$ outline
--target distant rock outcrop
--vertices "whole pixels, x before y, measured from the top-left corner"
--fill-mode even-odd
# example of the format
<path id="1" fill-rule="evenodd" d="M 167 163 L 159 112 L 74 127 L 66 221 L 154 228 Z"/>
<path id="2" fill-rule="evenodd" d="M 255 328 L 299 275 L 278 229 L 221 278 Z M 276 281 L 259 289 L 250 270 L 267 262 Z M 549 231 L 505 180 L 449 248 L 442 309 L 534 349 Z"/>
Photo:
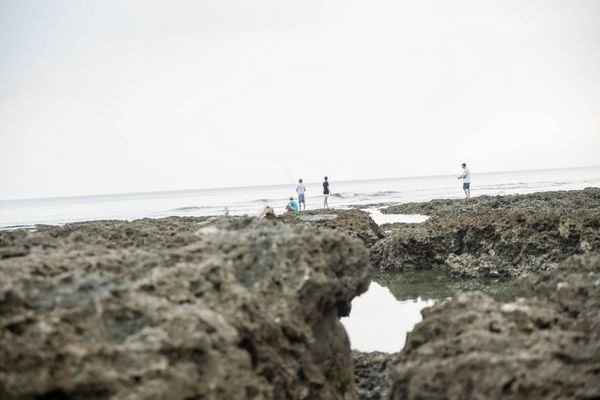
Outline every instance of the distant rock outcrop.
<path id="1" fill-rule="evenodd" d="M 583 210 L 600 210 L 600 188 L 587 188 L 582 190 L 540 192 L 528 194 L 500 195 L 495 196 L 485 195 L 473 197 L 467 200 L 463 199 L 437 199 L 426 202 L 413 202 L 394 205 L 381 209 L 382 213 L 389 214 L 422 214 L 434 217 L 447 217 L 476 211 L 517 209 L 526 210 L 561 210 L 567 212 L 574 209 Z"/>
<path id="2" fill-rule="evenodd" d="M 419 212 L 428 212 L 426 208 L 436 204 L 433 218 L 422 224 L 397 228 L 393 234 L 374 245 L 371 250 L 371 261 L 382 270 L 395 271 L 418 269 L 442 268 L 457 276 L 470 277 L 512 278 L 554 267 L 557 263 L 571 255 L 592 253 L 600 250 L 600 189 L 587 189 L 582 191 L 558 192 L 551 194 L 539 193 L 528 195 L 478 199 L 467 201 L 440 201 L 411 205 L 409 209 Z M 406 211 L 401 205 L 394 210 Z"/>
<path id="3" fill-rule="evenodd" d="M 299 213 L 287 213 L 279 217 L 278 220 L 291 224 L 306 223 L 322 228 L 333 229 L 337 231 L 362 240 L 367 247 L 373 246 L 376 242 L 383 238 L 383 233 L 379 226 L 372 219 L 367 212 L 356 209 L 340 210 L 325 209 L 317 210 L 303 211 Z"/>

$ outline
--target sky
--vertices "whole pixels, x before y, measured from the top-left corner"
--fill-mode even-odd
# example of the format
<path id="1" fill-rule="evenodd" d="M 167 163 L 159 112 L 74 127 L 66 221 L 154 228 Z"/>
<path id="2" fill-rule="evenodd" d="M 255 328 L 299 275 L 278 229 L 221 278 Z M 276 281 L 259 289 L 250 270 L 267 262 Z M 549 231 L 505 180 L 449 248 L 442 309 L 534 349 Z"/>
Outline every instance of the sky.
<path id="1" fill-rule="evenodd" d="M 333 181 L 458 173 L 460 163 L 467 162 L 475 179 L 477 172 L 571 167 L 600 165 L 600 0 L 463 0 L 445 1 L 363 0 L 297 1 L 265 0 L 141 1 L 0 0 L 0 199 L 135 192 L 288 183 L 302 177 L 306 181 L 320 181 L 325 174 Z"/>

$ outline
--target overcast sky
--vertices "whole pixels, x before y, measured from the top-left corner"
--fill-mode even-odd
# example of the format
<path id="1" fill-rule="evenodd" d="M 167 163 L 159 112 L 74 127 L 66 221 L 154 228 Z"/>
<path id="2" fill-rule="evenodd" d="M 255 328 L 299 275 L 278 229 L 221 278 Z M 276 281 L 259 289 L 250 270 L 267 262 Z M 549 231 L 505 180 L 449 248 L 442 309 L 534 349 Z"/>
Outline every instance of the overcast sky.
<path id="1" fill-rule="evenodd" d="M 326 174 L 335 180 L 431 175 L 456 172 L 462 160 L 470 164 L 475 179 L 477 171 L 511 170 L 600 165 L 600 0 L 430 1 L 282 0 L 126 1 L 0 0 L 0 199 L 283 183 L 299 177 L 318 182 Z"/>

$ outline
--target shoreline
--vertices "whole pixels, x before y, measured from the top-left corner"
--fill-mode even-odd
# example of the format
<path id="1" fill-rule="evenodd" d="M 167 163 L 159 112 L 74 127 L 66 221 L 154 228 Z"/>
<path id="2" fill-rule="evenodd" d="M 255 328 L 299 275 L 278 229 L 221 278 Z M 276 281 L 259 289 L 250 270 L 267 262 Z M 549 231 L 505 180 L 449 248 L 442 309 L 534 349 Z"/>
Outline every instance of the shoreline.
<path id="1" fill-rule="evenodd" d="M 40 224 L 52 225 L 90 220 L 102 220 L 109 219 L 132 220 L 143 218 L 160 218 L 172 216 L 223 216 L 226 206 L 232 215 L 254 215 L 267 204 L 281 213 L 290 196 L 295 194 L 295 185 L 288 186 L 278 186 L 250 187 L 220 191 L 189 191 L 169 193 L 137 193 L 133 196 L 120 195 L 80 197 L 63 199 L 33 199 L 21 201 L 0 202 L 0 227 L 33 226 Z M 435 199 L 460 199 L 463 194 L 458 181 L 449 177 L 431 177 L 426 179 L 413 178 L 384 181 L 361 181 L 333 182 L 330 206 L 338 209 L 376 207 Z M 558 170 L 547 172 L 521 173 L 476 174 L 472 196 L 538 192 L 560 190 L 580 190 L 588 186 L 600 187 L 600 168 L 589 168 L 581 170 Z M 322 207 L 321 186 L 308 184 L 307 189 L 307 207 L 313 211 Z"/>
<path id="2" fill-rule="evenodd" d="M 543 389 L 555 397 L 600 396 L 600 386 L 584 381 L 588 370 L 600 364 L 600 355 L 594 349 L 600 324 L 600 255 L 600 187 L 576 191 L 543 192 L 530 195 L 478 197 L 468 200 L 440 200 L 391 206 L 388 211 L 418 211 L 431 216 L 423 223 L 377 225 L 365 211 L 355 209 L 306 211 L 259 220 L 247 217 L 175 217 L 126 221 L 94 221 L 0 232 L 0 318 L 3 365 L 15 365 L 11 371 L 0 371 L 1 394 L 19 399 L 59 392 L 73 397 L 94 386 L 97 399 L 146 393 L 146 380 L 156 379 L 162 391 L 208 395 L 217 389 L 233 398 L 252 398 L 227 385 L 226 375 L 198 376 L 195 371 L 210 369 L 223 370 L 267 398 L 375 399 L 448 396 L 446 391 L 432 393 L 427 385 L 433 375 L 440 377 L 438 387 L 460 393 L 518 394 L 534 398 Z M 423 310 L 423 319 L 408 335 L 402 352 L 390 354 L 352 352 L 340 318 L 351 314 L 351 300 L 367 290 L 370 281 L 385 282 L 379 271 L 385 269 L 389 283 L 397 279 L 394 295 L 399 298 L 443 291 L 425 284 L 432 278 L 412 272 L 427 271 L 446 273 L 465 285 L 449 289 L 452 297 Z M 468 284 L 491 279 L 517 283 L 517 297 L 494 299 Z M 545 366 L 569 371 L 557 381 Z M 102 362 L 110 354 L 119 354 L 107 369 Z M 45 379 L 51 371 L 60 371 L 64 379 Z M 482 370 L 493 380 L 471 380 Z M 530 360 L 535 360 L 541 372 L 531 375 Z M 120 368 L 122 377 L 110 377 L 111 368 Z M 380 373 L 370 375 L 369 365 Z M 405 284 L 412 274 L 415 284 Z M 492 364 L 489 354 L 500 362 Z"/>
<path id="3" fill-rule="evenodd" d="M 319 213 L 338 210 L 350 210 L 354 209 L 367 211 L 381 225 L 392 225 L 396 223 L 423 223 L 431 216 L 425 213 L 430 212 L 431 208 L 422 209 L 418 206 L 432 203 L 445 204 L 461 204 L 465 199 L 459 195 L 447 198 L 438 198 L 416 202 L 412 201 L 401 202 L 393 201 L 354 205 L 350 204 L 337 207 L 332 207 L 328 209 L 319 207 L 300 212 L 315 212 Z M 96 217 L 89 219 L 73 219 L 65 222 L 21 224 L 0 226 L 0 231 L 24 229 L 34 229 L 46 227 L 58 227 L 73 224 L 89 222 L 115 221 L 132 222 L 141 219 L 152 219 L 157 220 L 175 217 L 188 218 L 216 218 L 224 216 L 227 206 L 218 206 L 224 211 L 218 214 L 193 215 L 174 213 L 170 215 L 147 215 L 139 217 Z M 476 204 L 480 199 L 488 199 L 548 194 L 578 192 L 584 190 L 593 190 L 598 187 L 586 187 L 582 189 L 574 189 L 554 190 L 550 189 L 525 193 L 499 194 L 495 195 L 483 194 L 475 195 L 468 200 Z M 254 217 L 260 208 L 248 213 L 230 214 L 236 217 Z M 286 213 L 283 208 L 279 208 L 278 216 L 282 216 Z M 198 207 L 190 206 L 181 209 L 193 209 Z"/>

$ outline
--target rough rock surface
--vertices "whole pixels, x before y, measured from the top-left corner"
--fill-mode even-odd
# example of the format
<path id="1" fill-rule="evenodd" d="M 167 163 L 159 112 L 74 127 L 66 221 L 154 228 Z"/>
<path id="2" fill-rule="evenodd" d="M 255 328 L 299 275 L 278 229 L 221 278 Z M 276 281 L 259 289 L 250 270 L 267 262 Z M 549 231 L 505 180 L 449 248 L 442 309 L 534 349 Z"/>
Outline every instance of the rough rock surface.
<path id="1" fill-rule="evenodd" d="M 507 303 L 498 302 L 479 292 L 464 294 L 423 311 L 424 319 L 407 337 L 407 342 L 392 372 L 393 387 L 390 399 L 567 399 L 588 399 L 600 397 L 600 256 L 572 257 L 561 264 L 557 269 L 532 276 L 525 283 L 521 293 L 530 297 Z"/>
<path id="2" fill-rule="evenodd" d="M 375 400 L 384 399 L 391 386 L 391 381 L 389 377 L 389 371 L 388 367 L 391 363 L 398 355 L 397 353 L 369 352 L 360 352 L 353 349 L 352 354 L 354 362 L 354 372 L 360 400 Z"/>
<path id="3" fill-rule="evenodd" d="M 504 195 L 492 196 L 485 195 L 474 197 L 468 200 L 460 199 L 437 199 L 427 202 L 415 202 L 399 204 L 381 209 L 382 214 L 422 214 L 437 217 L 442 217 L 454 214 L 461 214 L 484 210 L 504 210 L 511 209 L 534 210 L 558 210 L 569 211 L 573 209 L 591 209 L 600 210 L 600 188 L 587 188 L 582 190 L 541 192 L 529 194 Z"/>
<path id="4" fill-rule="evenodd" d="M 329 230 L 260 222 L 246 218 L 173 218 L 158 220 L 88 222 L 33 231 L 0 231 L 0 399 L 356 399 L 349 340 L 337 316 L 349 301 L 368 287 L 370 270 L 367 252 L 361 242 Z"/>
<path id="5" fill-rule="evenodd" d="M 316 210 L 304 211 L 297 213 L 287 213 L 277 218 L 280 221 L 292 224 L 302 223 L 309 224 L 322 228 L 333 229 L 337 231 L 362 240 L 367 247 L 370 247 L 383 237 L 383 233 L 379 226 L 372 219 L 367 212 L 358 209 L 338 210 L 328 209 L 326 210 Z"/>
<path id="6" fill-rule="evenodd" d="M 476 208 L 464 213 L 452 213 L 432 219 L 418 226 L 412 225 L 397 230 L 393 234 L 377 243 L 371 250 L 371 261 L 382 270 L 396 271 L 418 269 L 442 268 L 457 276 L 470 277 L 512 278 L 554 267 L 559 262 L 571 255 L 592 253 L 600 250 L 600 209 L 594 199 L 600 195 L 600 190 L 586 190 L 560 193 L 565 208 L 557 208 L 552 205 L 558 202 L 549 194 L 540 193 L 515 197 L 520 204 L 529 204 L 528 208 L 514 205 L 503 209 Z M 592 199 L 588 204 L 583 199 Z M 504 203 L 500 197 L 497 202 Z M 545 204 L 546 194 L 549 200 Z M 526 202 L 531 197 L 531 203 Z"/>

